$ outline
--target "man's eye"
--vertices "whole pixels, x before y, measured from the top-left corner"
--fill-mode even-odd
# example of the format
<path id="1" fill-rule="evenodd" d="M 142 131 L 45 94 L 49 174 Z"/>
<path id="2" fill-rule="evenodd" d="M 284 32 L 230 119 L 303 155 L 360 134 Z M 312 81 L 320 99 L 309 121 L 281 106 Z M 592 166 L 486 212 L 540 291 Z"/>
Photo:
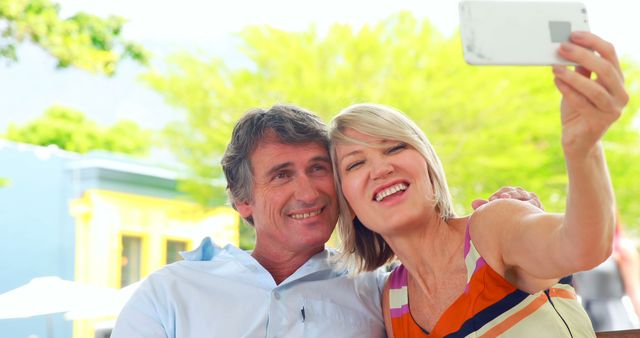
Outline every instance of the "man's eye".
<path id="1" fill-rule="evenodd" d="M 363 164 L 364 161 L 357 161 L 350 164 L 346 167 L 346 171 L 350 171 L 359 167 Z"/>
<path id="2" fill-rule="evenodd" d="M 403 150 L 407 148 L 407 145 L 404 143 L 400 143 L 396 145 L 387 149 L 387 154 L 391 154 L 396 153 Z"/>
<path id="3" fill-rule="evenodd" d="M 313 172 L 319 172 L 326 171 L 329 169 L 326 166 L 322 165 L 315 165 L 317 166 L 313 166 L 312 169 Z"/>
<path id="4" fill-rule="evenodd" d="M 275 174 L 274 179 L 284 179 L 289 177 L 289 174 L 286 172 L 279 172 Z"/>

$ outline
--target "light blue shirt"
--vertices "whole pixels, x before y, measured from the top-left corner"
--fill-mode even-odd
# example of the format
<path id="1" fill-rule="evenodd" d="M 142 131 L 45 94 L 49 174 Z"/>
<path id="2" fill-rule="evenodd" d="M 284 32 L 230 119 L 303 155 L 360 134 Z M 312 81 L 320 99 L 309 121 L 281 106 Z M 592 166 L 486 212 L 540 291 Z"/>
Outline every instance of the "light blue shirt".
<path id="1" fill-rule="evenodd" d="M 319 337 L 364 337 L 369 338 L 386 337 L 381 309 L 381 291 L 385 276 L 382 272 L 366 273 L 350 277 L 346 271 L 338 270 L 329 264 L 328 259 L 333 253 L 326 250 L 314 256 L 284 281 L 280 285 L 276 285 L 271 275 L 248 253 L 230 245 L 220 249 L 207 237 L 198 248 L 185 254 L 185 260 L 171 264 L 152 274 L 144 281 L 123 309 L 117 321 L 111 337 L 116 338 L 162 337 L 173 338 L 188 338 L 217 337 L 221 338 L 250 337 L 282 338 Z"/>

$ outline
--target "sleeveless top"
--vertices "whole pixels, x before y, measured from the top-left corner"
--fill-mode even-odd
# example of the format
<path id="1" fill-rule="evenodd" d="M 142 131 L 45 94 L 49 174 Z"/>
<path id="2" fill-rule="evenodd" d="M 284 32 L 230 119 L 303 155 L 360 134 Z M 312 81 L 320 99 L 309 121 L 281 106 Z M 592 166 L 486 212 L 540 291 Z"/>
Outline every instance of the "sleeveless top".
<path id="1" fill-rule="evenodd" d="M 590 320 L 578 301 L 571 283 L 571 276 L 564 278 L 549 289 L 530 294 L 515 287 L 491 268 L 480 255 L 471 241 L 467 224 L 465 239 L 464 256 L 467 269 L 467 283 L 463 293 L 443 312 L 430 333 L 423 329 L 415 322 L 409 310 L 408 294 L 407 289 L 408 271 L 401 265 L 394 269 L 389 278 L 388 293 L 393 334 L 395 338 L 412 337 L 515 337 L 519 338 L 564 337 L 596 337 Z M 421 312 L 425 309 L 413 309 Z"/>

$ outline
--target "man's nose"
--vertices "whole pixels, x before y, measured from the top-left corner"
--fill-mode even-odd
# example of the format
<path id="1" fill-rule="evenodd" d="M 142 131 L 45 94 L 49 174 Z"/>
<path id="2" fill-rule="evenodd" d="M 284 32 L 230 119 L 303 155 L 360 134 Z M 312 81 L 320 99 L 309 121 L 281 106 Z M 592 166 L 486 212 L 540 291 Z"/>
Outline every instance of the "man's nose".
<path id="1" fill-rule="evenodd" d="M 311 204 L 316 201 L 320 194 L 313 180 L 309 177 L 305 175 L 301 175 L 295 183 L 297 184 L 296 190 L 295 197 L 300 201 Z"/>

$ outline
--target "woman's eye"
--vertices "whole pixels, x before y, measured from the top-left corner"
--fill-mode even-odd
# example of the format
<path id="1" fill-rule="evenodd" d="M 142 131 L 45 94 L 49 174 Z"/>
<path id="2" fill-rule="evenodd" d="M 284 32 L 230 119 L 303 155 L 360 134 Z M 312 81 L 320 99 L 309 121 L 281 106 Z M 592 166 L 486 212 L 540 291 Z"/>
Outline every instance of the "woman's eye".
<path id="1" fill-rule="evenodd" d="M 361 165 L 362 165 L 363 161 L 357 161 L 350 164 L 346 167 L 346 171 L 350 171 L 354 169 L 355 169 Z"/>
<path id="2" fill-rule="evenodd" d="M 396 153 L 404 149 L 406 149 L 407 145 L 404 143 L 400 143 L 392 147 L 388 148 L 387 153 L 389 154 Z"/>

